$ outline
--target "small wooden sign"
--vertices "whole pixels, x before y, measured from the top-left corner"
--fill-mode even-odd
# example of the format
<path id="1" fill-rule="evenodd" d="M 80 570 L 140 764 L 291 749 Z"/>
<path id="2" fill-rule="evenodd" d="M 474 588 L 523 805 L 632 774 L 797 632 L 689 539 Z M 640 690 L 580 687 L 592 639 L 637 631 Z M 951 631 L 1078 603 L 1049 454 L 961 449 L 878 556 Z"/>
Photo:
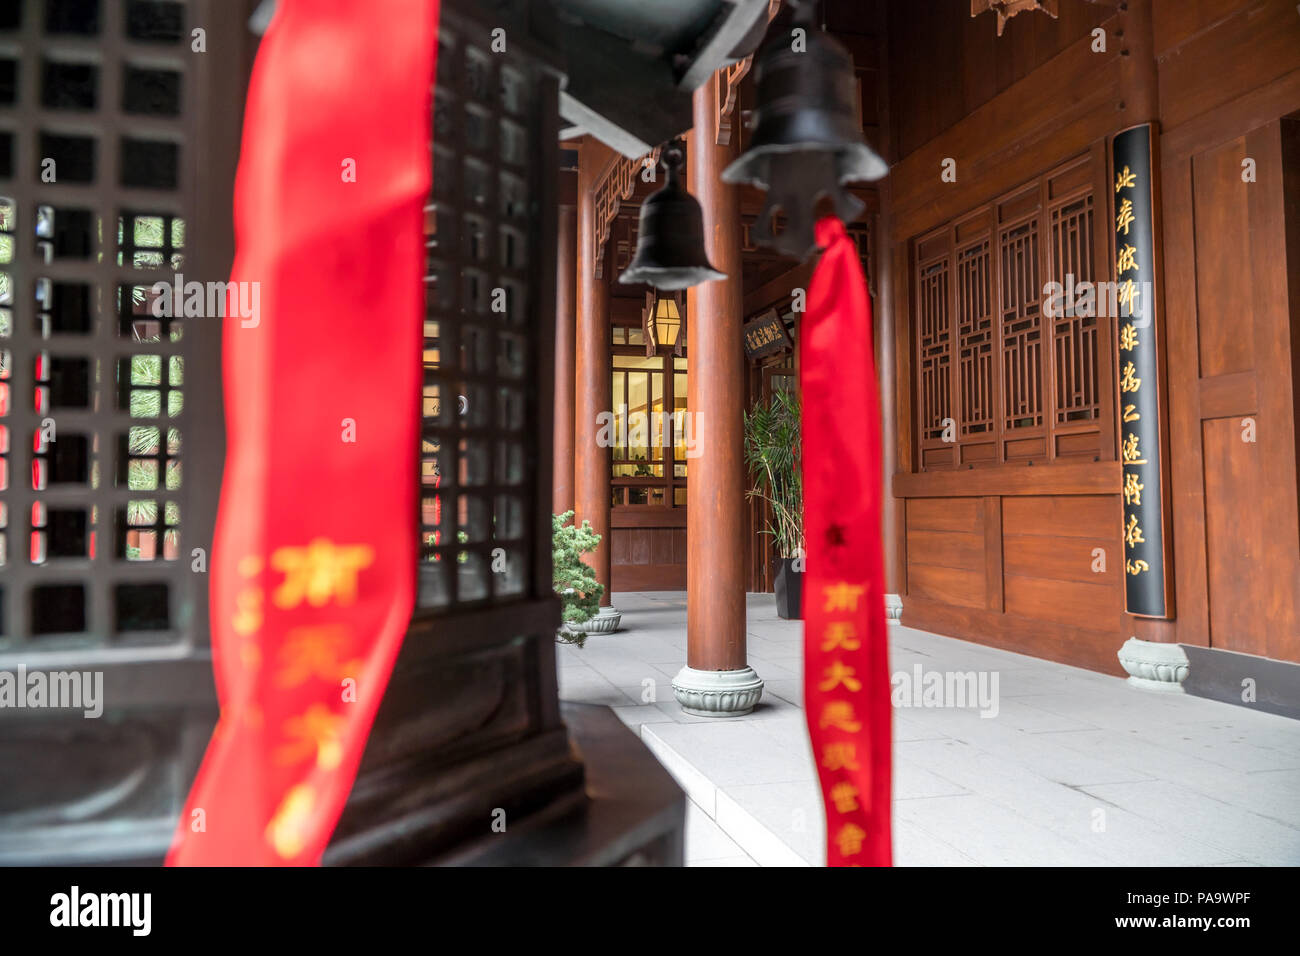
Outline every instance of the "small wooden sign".
<path id="1" fill-rule="evenodd" d="M 756 358 L 783 351 L 794 346 L 782 320 L 775 310 L 769 311 L 746 323 L 743 328 L 744 346 L 747 357 Z"/>

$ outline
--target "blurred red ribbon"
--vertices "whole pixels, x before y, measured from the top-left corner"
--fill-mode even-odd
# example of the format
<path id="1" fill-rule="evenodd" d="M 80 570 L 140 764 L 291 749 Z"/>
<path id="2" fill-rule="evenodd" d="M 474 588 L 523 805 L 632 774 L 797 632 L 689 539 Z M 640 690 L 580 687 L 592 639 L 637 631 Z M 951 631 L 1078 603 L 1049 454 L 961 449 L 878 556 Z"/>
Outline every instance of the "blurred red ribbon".
<path id="1" fill-rule="evenodd" d="M 214 662 L 221 716 L 177 828 L 168 865 L 318 865 L 351 788 L 369 731 L 406 630 L 414 600 L 416 479 L 424 288 L 423 208 L 430 189 L 431 96 L 437 47 L 438 0 L 281 0 L 259 50 L 250 85 L 235 193 L 236 256 L 231 281 L 260 283 L 261 314 L 256 322 L 226 319 L 223 353 L 228 455 L 212 555 L 211 609 Z"/>
<path id="2" fill-rule="evenodd" d="M 826 810 L 828 866 L 891 865 L 891 714 L 881 530 L 881 426 L 870 300 L 855 244 L 837 218 L 827 217 L 817 224 L 817 244 L 825 250 L 813 276 L 799 337 L 806 564 L 804 599 L 806 717 Z"/>

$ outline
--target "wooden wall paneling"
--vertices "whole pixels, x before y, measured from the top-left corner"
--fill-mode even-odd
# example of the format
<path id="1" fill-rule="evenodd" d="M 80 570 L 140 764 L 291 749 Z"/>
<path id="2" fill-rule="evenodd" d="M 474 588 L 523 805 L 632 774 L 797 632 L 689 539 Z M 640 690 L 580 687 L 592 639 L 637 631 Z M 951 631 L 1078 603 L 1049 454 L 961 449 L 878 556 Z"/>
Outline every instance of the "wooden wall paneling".
<path id="1" fill-rule="evenodd" d="M 1123 677 L 1124 672 L 1116 657 L 1116 635 L 1123 633 L 1122 614 L 1095 613 L 1088 628 L 1068 626 L 1053 620 L 951 605 L 913 594 L 904 604 L 902 620 L 905 625 L 986 645 L 1044 658 Z"/>
<path id="2" fill-rule="evenodd" d="M 1038 577 L 1089 584 L 1105 585 L 1118 592 L 1122 584 L 1123 558 L 1119 548 L 1119 535 L 1116 523 L 1112 520 L 1103 528 L 1096 529 L 1095 536 L 1059 536 L 1054 534 L 1026 533 L 1008 529 L 1003 538 L 1005 574 L 1026 577 Z M 1098 566 L 1095 551 L 1100 548 L 1105 556 L 1104 571 L 1094 570 Z"/>
<path id="3" fill-rule="evenodd" d="M 1241 180 L 1242 162 L 1248 153 L 1244 136 L 1193 157 L 1196 236 L 1210 245 L 1197 244 L 1207 252 L 1220 245 L 1226 254 L 1203 254 L 1198 256 L 1196 274 L 1199 355 L 1197 363 L 1201 378 L 1251 371 L 1255 366 L 1257 353 L 1253 323 L 1242 319 L 1253 314 L 1257 305 L 1252 273 L 1239 255 L 1229 254 L 1232 247 L 1243 248 L 1250 230 L 1250 211 L 1247 200 L 1249 186 Z"/>
<path id="4" fill-rule="evenodd" d="M 980 499 L 973 497 L 953 497 L 942 499 L 920 499 L 909 503 L 908 528 L 974 534 L 981 533 Z"/>
<path id="5" fill-rule="evenodd" d="M 916 52 L 913 56 L 892 58 L 889 64 L 889 81 L 896 94 L 898 118 L 891 133 L 899 155 L 909 154 L 1054 58 L 1101 22 L 1113 5 L 1094 4 L 1078 0 L 1062 0 L 1057 19 L 1037 14 L 1013 18 L 998 38 L 993 16 L 969 17 L 969 4 L 950 0 L 910 0 L 906 3 L 891 3 L 888 29 L 891 48 Z"/>
<path id="6" fill-rule="evenodd" d="M 1090 38 L 1083 38 L 1038 70 L 970 114 L 942 135 L 901 159 L 891 172 L 893 193 L 892 234 L 896 241 L 906 240 L 1022 184 L 1054 165 L 1080 153 L 1113 130 L 1116 116 L 1117 74 L 1112 59 L 1118 56 L 1118 44 L 1109 44 L 1107 53 L 1091 53 Z M 957 160 L 957 183 L 940 183 L 941 161 L 948 156 Z"/>
<path id="7" fill-rule="evenodd" d="M 1246 134 L 1247 150 L 1262 172 L 1248 190 L 1250 225 L 1247 254 L 1259 305 L 1253 313 L 1258 356 L 1260 422 L 1273 422 L 1267 433 L 1250 446 L 1260 452 L 1260 477 L 1267 496 L 1249 503 L 1263 516 L 1267 526 L 1257 540 L 1263 545 L 1260 563 L 1270 571 L 1253 579 L 1263 585 L 1254 612 L 1267 631 L 1267 656 L 1300 662 L 1300 503 L 1297 499 L 1296 391 L 1300 386 L 1295 380 L 1291 359 L 1294 335 L 1300 332 L 1292 323 L 1300 287 L 1288 287 L 1288 256 L 1300 251 L 1287 246 L 1286 178 L 1300 175 L 1300 156 L 1284 154 L 1281 121 Z M 1241 424 L 1237 423 L 1237 439 L 1241 445 Z M 1300 22 L 1300 11 L 1292 10 L 1294 18 Z M 1300 49 L 1300 32 L 1295 43 Z"/>
<path id="8" fill-rule="evenodd" d="M 1228 103 L 1245 93 L 1300 69 L 1300 15 L 1293 0 L 1257 0 L 1239 5 L 1233 12 L 1191 35 L 1166 32 L 1157 36 L 1161 124 L 1171 130 L 1199 115 Z M 1166 22 L 1165 31 L 1174 29 Z M 1177 45 L 1160 47 L 1175 41 Z"/>
<path id="9" fill-rule="evenodd" d="M 893 492 L 901 497 L 915 499 L 968 495 L 1080 495 L 1113 494 L 1121 485 L 1121 467 L 1118 462 L 1079 462 L 1054 464 L 1050 467 L 989 469 L 976 469 L 968 471 L 901 474 L 895 476 Z"/>
<path id="10" fill-rule="evenodd" d="M 1267 597 L 1279 569 L 1264 566 L 1265 554 L 1256 546 L 1275 533 L 1268 507 L 1262 505 L 1270 500 L 1270 490 L 1262 484 L 1261 445 L 1241 442 L 1241 425 L 1235 417 L 1201 421 L 1202 439 L 1205 462 L 1205 548 L 1210 566 L 1208 596 L 1210 645 L 1246 653 L 1263 655 L 1268 653 L 1267 630 L 1285 625 L 1275 617 L 1277 600 L 1258 601 Z M 1261 416 L 1266 428 L 1273 422 Z"/>
<path id="11" fill-rule="evenodd" d="M 1170 402 L 1169 410 L 1170 446 L 1169 466 L 1171 475 L 1175 564 L 1175 586 L 1178 602 L 1175 632 L 1180 643 L 1204 646 L 1209 645 L 1208 588 L 1205 535 L 1203 446 L 1198 402 L 1199 362 L 1196 241 L 1194 233 L 1192 164 L 1190 158 L 1166 154 L 1162 164 L 1164 230 L 1163 241 L 1165 282 L 1165 339 Z"/>
<path id="12" fill-rule="evenodd" d="M 1123 611 L 1123 595 L 1119 589 L 1100 584 L 1047 579 L 1039 577 L 1008 574 L 1005 579 L 1006 613 L 1083 629 L 1095 628 L 1099 621 L 1115 620 Z M 1118 649 L 1115 638 L 1122 632 L 1117 628 L 1110 636 L 1112 656 Z"/>
<path id="13" fill-rule="evenodd" d="M 1004 611 L 1004 546 L 1001 498 L 994 496 L 988 496 L 983 499 L 984 550 L 986 605 L 990 611 Z"/>
<path id="14" fill-rule="evenodd" d="M 934 602 L 970 608 L 983 608 L 985 604 L 985 577 L 983 569 L 960 569 L 920 564 L 911 564 L 908 569 L 909 581 L 909 593 Z"/>
<path id="15" fill-rule="evenodd" d="M 986 566 L 986 536 L 975 533 L 960 533 L 912 527 L 907 533 L 909 559 L 912 563 L 966 570 L 973 570 Z"/>
<path id="16" fill-rule="evenodd" d="M 1180 0 L 1153 0 L 1152 18 L 1155 50 L 1161 56 L 1244 7 L 1258 3 L 1258 0 Z"/>
<path id="17" fill-rule="evenodd" d="M 986 584 L 984 524 L 984 501 L 977 497 L 910 501 L 906 510 L 906 566 L 909 592 L 931 600 L 975 608 L 986 607 Z"/>
<path id="18" fill-rule="evenodd" d="M 1003 521 L 1008 534 L 1032 533 L 1057 537 L 1112 538 L 1111 547 L 1118 546 L 1119 526 L 1116 494 L 1100 494 L 1071 496 L 1043 494 L 1003 498 Z"/>

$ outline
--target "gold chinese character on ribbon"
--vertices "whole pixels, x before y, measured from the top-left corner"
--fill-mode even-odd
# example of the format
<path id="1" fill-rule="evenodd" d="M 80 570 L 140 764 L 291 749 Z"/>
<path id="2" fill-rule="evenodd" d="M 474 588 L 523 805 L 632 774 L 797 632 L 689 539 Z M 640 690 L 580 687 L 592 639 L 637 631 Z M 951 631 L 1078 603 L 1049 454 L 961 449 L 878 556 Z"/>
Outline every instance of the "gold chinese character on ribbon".
<path id="1" fill-rule="evenodd" d="M 300 685 L 312 676 L 331 683 L 350 676 L 358 676 L 364 663 L 361 659 L 342 659 L 352 632 L 345 626 L 339 623 L 295 628 L 289 631 L 280 653 L 282 668 L 277 675 L 279 687 L 290 687 Z"/>
<path id="2" fill-rule="evenodd" d="M 243 636 L 248 636 L 260 630 L 263 622 L 263 591 L 259 588 L 245 588 L 236 594 L 236 608 L 231 620 L 232 627 L 236 634 Z"/>
<path id="3" fill-rule="evenodd" d="M 1123 366 L 1120 386 L 1123 392 L 1136 392 L 1141 388 L 1142 379 L 1136 375 L 1136 368 L 1133 362 L 1129 361 Z"/>
<path id="4" fill-rule="evenodd" d="M 860 809 L 857 799 L 859 792 L 854 784 L 845 781 L 834 784 L 831 788 L 829 794 L 831 801 L 834 805 L 837 812 L 846 813 Z"/>
<path id="5" fill-rule="evenodd" d="M 824 670 L 825 678 L 818 686 L 820 690 L 824 692 L 830 691 L 841 684 L 851 692 L 856 692 L 862 689 L 862 682 L 854 677 L 855 669 L 839 661 L 835 661 Z"/>
<path id="6" fill-rule="evenodd" d="M 311 606 L 321 607 L 333 600 L 336 604 L 349 605 L 356 601 L 358 573 L 374 562 L 374 548 L 367 545 L 336 545 L 324 538 L 317 538 L 305 547 L 281 547 L 272 554 L 271 567 L 285 573 L 285 579 L 274 595 L 274 604 L 283 609 L 298 607 L 305 599 Z"/>
<path id="7" fill-rule="evenodd" d="M 819 728 L 824 729 L 832 727 L 854 733 L 860 730 L 862 726 L 856 717 L 852 703 L 847 701 L 831 701 L 824 704 L 819 721 Z"/>
<path id="8" fill-rule="evenodd" d="M 1141 416 L 1137 413 L 1135 404 L 1125 404 L 1123 408 L 1123 422 L 1128 423 L 1140 420 Z"/>
<path id="9" fill-rule="evenodd" d="M 1122 459 L 1124 464 L 1147 464 L 1146 460 L 1140 458 L 1139 441 L 1139 436 L 1135 434 L 1124 436 L 1122 444 Z"/>
<path id="10" fill-rule="evenodd" d="M 822 645 L 822 651 L 828 651 L 838 648 L 852 651 L 861 648 L 861 643 L 857 638 L 855 626 L 852 622 L 838 622 L 830 622 L 826 628 L 825 639 Z"/>
<path id="11" fill-rule="evenodd" d="M 827 599 L 824 611 L 835 611 L 840 610 L 852 612 L 856 611 L 858 599 L 866 589 L 864 585 L 850 585 L 844 582 L 824 587 Z"/>
<path id="12" fill-rule="evenodd" d="M 1120 332 L 1119 347 L 1123 350 L 1132 350 L 1140 343 L 1136 334 L 1136 330 L 1132 323 L 1125 323 Z"/>
<path id="13" fill-rule="evenodd" d="M 847 823 L 839 830 L 835 838 L 835 842 L 842 856 L 856 855 L 861 852 L 863 840 L 866 836 L 865 831 L 853 823 Z"/>
<path id="14" fill-rule="evenodd" d="M 1125 165 L 1122 171 L 1116 175 L 1117 177 L 1115 190 L 1117 194 L 1123 189 L 1133 187 L 1136 183 L 1136 174 L 1130 171 L 1129 167 Z"/>
<path id="15" fill-rule="evenodd" d="M 1126 197 L 1122 202 L 1116 218 L 1116 231 L 1121 232 L 1126 236 L 1128 235 L 1130 226 L 1135 222 L 1135 217 L 1131 200 Z"/>
<path id="16" fill-rule="evenodd" d="M 1139 559 L 1135 560 L 1130 560 L 1126 561 L 1126 570 L 1129 575 L 1136 576 L 1142 573 L 1150 570 L 1149 564 L 1144 560 Z"/>
<path id="17" fill-rule="evenodd" d="M 1125 472 L 1123 493 L 1126 504 L 1141 505 L 1141 493 L 1145 486 L 1139 481 L 1139 476 L 1135 473 Z"/>
<path id="18" fill-rule="evenodd" d="M 305 847 L 308 826 L 315 803 L 315 792 L 309 784 L 298 784 L 289 791 L 281 802 L 275 814 L 265 829 L 264 836 L 281 858 L 288 859 L 299 855 Z"/>
<path id="19" fill-rule="evenodd" d="M 856 760 L 856 749 L 855 744 L 848 742 L 833 742 L 825 745 L 823 751 L 822 766 L 826 769 L 831 771 L 846 770 L 855 771 L 861 768 Z"/>
<path id="20" fill-rule="evenodd" d="M 277 761 L 282 764 L 295 764 L 314 755 L 316 764 L 322 770 L 332 770 L 342 762 L 341 728 L 344 722 L 343 718 L 333 713 L 323 705 L 318 703 L 312 705 L 307 711 L 286 721 L 284 727 L 286 742 L 277 752 Z"/>

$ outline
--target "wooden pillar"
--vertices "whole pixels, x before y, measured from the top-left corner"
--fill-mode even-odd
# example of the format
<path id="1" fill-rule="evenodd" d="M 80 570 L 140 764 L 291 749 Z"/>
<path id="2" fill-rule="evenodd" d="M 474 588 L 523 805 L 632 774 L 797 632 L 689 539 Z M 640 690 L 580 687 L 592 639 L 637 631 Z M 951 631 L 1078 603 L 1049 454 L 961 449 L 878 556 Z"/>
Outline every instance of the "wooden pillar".
<path id="1" fill-rule="evenodd" d="M 720 182 L 720 173 L 736 155 L 734 146 L 717 146 L 717 79 L 716 75 L 694 93 L 694 124 L 689 140 L 689 187 L 702 205 L 708 258 L 728 278 L 704 283 L 691 289 L 688 295 L 688 409 L 696 418 L 702 454 L 688 463 L 688 667 L 701 671 L 728 671 L 746 668 L 745 561 L 749 546 L 745 536 L 745 478 L 742 421 L 744 395 L 743 294 L 739 201 L 736 188 Z"/>
<path id="2" fill-rule="evenodd" d="M 1152 0 L 1129 0 L 1118 15 L 1119 29 L 1122 33 L 1120 52 L 1120 129 L 1147 122 L 1153 122 L 1153 148 L 1159 148 L 1159 105 L 1158 74 L 1154 43 Z M 1128 616 L 1132 635 L 1142 641 L 1170 643 L 1177 641 L 1176 627 L 1173 621 Z M 1165 535 L 1171 535 L 1174 501 L 1169 491 L 1168 472 L 1170 468 L 1168 401 L 1161 401 L 1161 426 L 1165 491 L 1162 504 L 1166 515 Z M 1157 275 L 1156 294 L 1157 305 L 1155 322 L 1163 326 L 1166 322 L 1162 278 Z M 1155 200 L 1157 258 L 1163 260 L 1163 237 L 1160 224 L 1157 190 Z M 1165 364 L 1166 336 L 1161 334 L 1160 376 L 1162 393 L 1167 386 L 1168 377 Z M 1172 549 L 1168 549 L 1165 571 L 1171 586 L 1176 579 L 1172 558 Z M 1159 177 L 1158 152 L 1152 166 Z"/>
<path id="3" fill-rule="evenodd" d="M 561 514 L 575 508 L 575 458 L 574 454 L 576 326 L 577 238 L 577 210 L 575 205 L 560 205 L 558 216 L 557 243 L 557 271 L 554 411 L 553 514 Z"/>
<path id="4" fill-rule="evenodd" d="M 576 342 L 575 354 L 574 481 L 575 522 L 589 521 L 602 542 L 588 560 L 605 590 L 601 600 L 602 606 L 610 606 L 610 528 L 611 494 L 610 449 L 598 445 L 598 414 L 612 410 L 612 383 L 609 353 L 610 333 L 608 285 L 605 279 L 595 277 L 597 214 L 595 187 L 603 170 L 614 158 L 612 150 L 591 139 L 580 147 L 577 199 Z"/>
<path id="5" fill-rule="evenodd" d="M 892 181 L 887 177 L 878 184 L 879 212 L 875 218 L 872 236 L 873 308 L 876 364 L 880 393 L 882 471 L 882 535 L 885 559 L 886 612 L 890 622 L 899 622 L 901 615 L 901 597 L 906 585 L 900 538 L 905 534 L 902 502 L 893 494 L 893 479 L 899 468 L 899 442 L 898 359 L 895 310 L 892 226 Z M 881 127 L 877 141 L 885 158 L 892 163 L 892 115 L 888 84 L 881 83 L 877 93 Z M 888 29 L 882 29 L 878 49 L 881 76 L 889 76 Z"/>

